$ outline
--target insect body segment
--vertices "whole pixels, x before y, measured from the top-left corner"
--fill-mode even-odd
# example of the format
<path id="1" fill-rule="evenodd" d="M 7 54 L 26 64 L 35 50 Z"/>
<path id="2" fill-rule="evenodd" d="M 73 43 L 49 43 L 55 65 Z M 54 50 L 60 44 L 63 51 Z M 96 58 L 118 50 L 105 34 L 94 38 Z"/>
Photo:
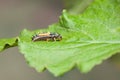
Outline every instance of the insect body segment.
<path id="1" fill-rule="evenodd" d="M 58 41 L 62 40 L 62 36 L 60 34 L 56 33 L 46 32 L 48 33 L 41 33 L 37 34 L 32 37 L 32 41 Z"/>

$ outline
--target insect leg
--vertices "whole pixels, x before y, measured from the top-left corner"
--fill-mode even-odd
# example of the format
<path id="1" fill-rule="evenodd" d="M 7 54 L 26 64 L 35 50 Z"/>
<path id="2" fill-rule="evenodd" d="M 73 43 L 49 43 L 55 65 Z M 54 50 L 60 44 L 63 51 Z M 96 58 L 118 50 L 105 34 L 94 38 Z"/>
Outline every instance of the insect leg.
<path id="1" fill-rule="evenodd" d="M 53 38 L 54 41 L 56 41 L 56 38 Z"/>

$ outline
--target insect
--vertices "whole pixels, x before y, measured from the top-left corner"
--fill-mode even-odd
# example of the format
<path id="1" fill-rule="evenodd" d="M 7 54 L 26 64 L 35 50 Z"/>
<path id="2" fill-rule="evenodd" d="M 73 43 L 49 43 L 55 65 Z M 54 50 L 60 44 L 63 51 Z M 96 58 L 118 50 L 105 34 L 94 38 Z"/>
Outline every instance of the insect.
<path id="1" fill-rule="evenodd" d="M 46 32 L 48 33 L 41 33 L 37 34 L 32 37 L 32 41 L 35 41 L 33 42 L 38 41 L 61 41 L 62 40 L 62 36 L 60 34 L 56 33 Z"/>

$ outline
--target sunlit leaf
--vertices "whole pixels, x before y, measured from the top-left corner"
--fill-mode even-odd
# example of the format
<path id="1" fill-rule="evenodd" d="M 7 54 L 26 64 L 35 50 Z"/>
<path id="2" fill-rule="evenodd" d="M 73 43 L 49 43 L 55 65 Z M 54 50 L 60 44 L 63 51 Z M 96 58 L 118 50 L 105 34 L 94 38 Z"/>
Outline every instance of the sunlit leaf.
<path id="1" fill-rule="evenodd" d="M 120 51 L 120 2 L 117 0 L 95 0 L 86 10 L 83 14 L 79 15 L 72 15 L 68 13 L 64 10 L 61 16 L 60 15 L 60 20 L 58 23 L 51 25 L 48 29 L 42 30 L 32 31 L 24 30 L 22 31 L 20 36 L 19 37 L 19 47 L 21 51 L 24 55 L 28 63 L 38 71 L 42 71 L 46 68 L 56 76 L 58 76 L 70 70 L 74 67 L 77 66 L 80 70 L 80 71 L 85 73 L 91 70 L 95 65 L 99 64 L 104 60 L 110 57 L 114 54 Z M 60 33 L 63 37 L 62 41 L 55 41 L 51 42 L 43 41 L 33 42 L 32 40 L 32 36 L 39 32 L 45 32 L 43 31 L 55 32 Z"/>

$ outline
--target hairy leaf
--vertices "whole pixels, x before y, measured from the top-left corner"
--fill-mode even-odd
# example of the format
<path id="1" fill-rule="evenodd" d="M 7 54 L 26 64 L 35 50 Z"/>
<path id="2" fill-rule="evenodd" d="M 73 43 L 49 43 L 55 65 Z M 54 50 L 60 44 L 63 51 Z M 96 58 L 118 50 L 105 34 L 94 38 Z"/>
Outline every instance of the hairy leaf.
<path id="1" fill-rule="evenodd" d="M 28 63 L 38 71 L 42 71 L 46 68 L 56 76 L 58 76 L 70 70 L 74 67 L 77 66 L 80 70 L 80 71 L 85 73 L 86 72 L 90 71 L 96 64 L 99 64 L 104 60 L 108 58 L 114 54 L 120 51 L 120 4 L 118 0 L 95 0 L 86 10 L 83 14 L 79 15 L 72 15 L 68 13 L 64 10 L 62 16 L 60 16 L 60 20 L 59 23 L 54 24 L 49 27 L 49 29 L 42 30 L 38 30 L 33 32 L 26 30 L 24 30 L 21 34 L 19 38 L 19 44 L 21 52 L 23 53 Z M 61 34 L 64 40 L 60 41 L 56 41 L 50 42 L 44 41 L 32 42 L 31 38 L 35 33 L 39 32 L 43 32 L 45 31 L 56 32 Z"/>

